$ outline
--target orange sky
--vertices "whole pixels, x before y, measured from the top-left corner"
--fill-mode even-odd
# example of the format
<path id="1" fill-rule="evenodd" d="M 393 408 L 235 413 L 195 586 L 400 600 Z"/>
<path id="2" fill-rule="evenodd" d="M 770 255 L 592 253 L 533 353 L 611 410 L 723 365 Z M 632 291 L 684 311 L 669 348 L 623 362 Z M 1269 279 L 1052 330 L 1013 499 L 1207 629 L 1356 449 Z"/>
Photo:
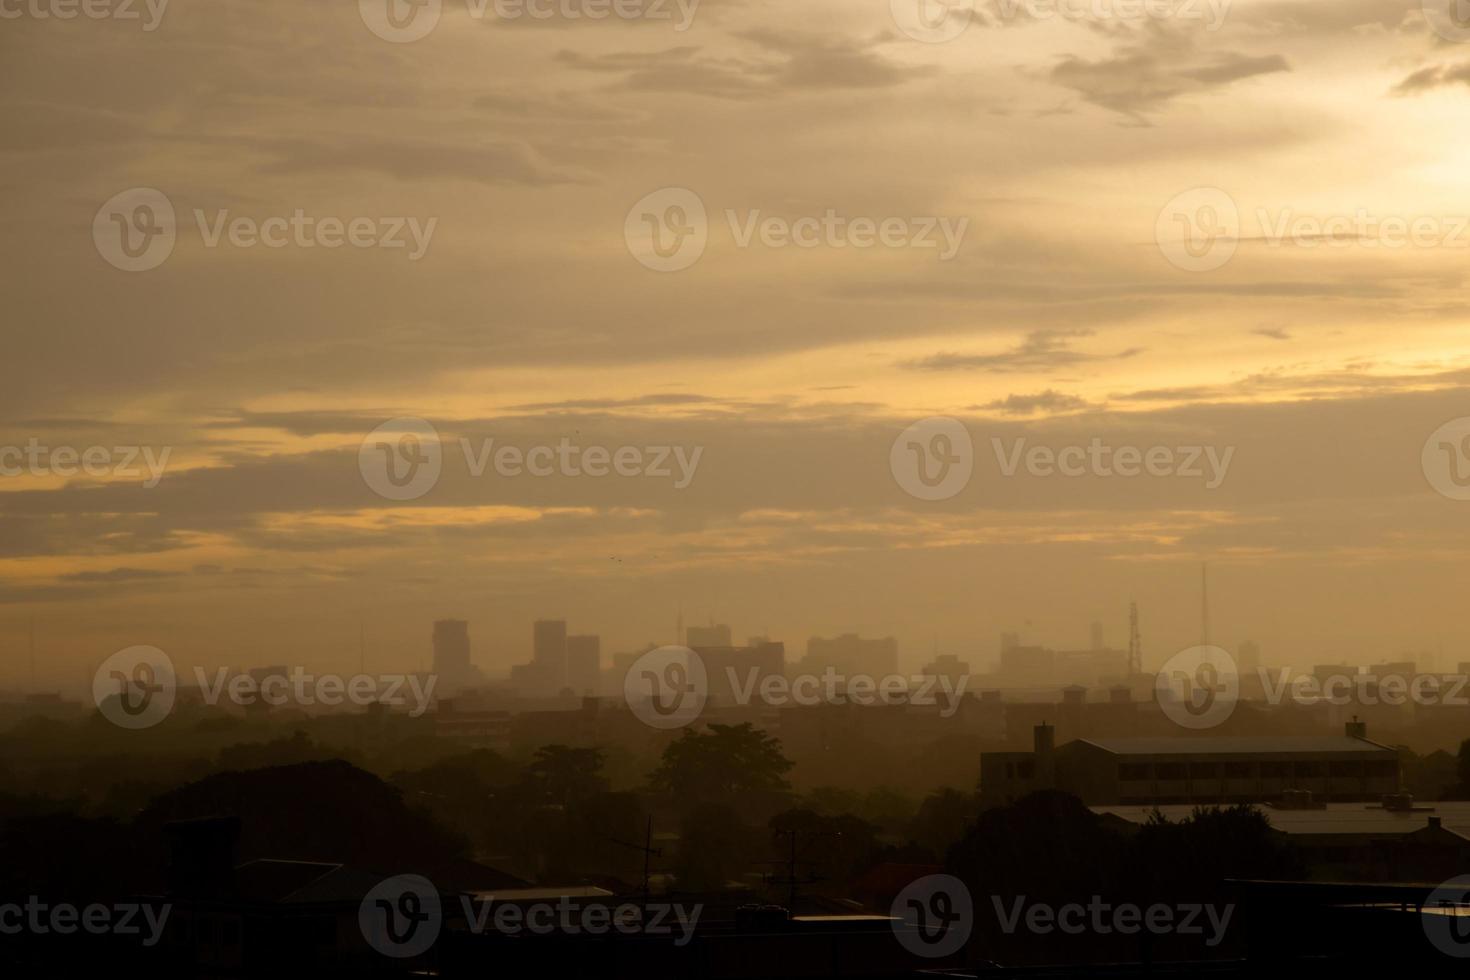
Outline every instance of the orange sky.
<path id="1" fill-rule="evenodd" d="M 406 44 L 375 36 L 356 4 L 170 2 L 153 30 L 114 20 L 8 20 L 0 34 L 0 184 L 6 191 L 6 384 L 0 387 L 0 465 L 5 446 L 169 448 L 163 475 L 0 475 L 0 688 L 27 683 L 26 624 L 37 619 L 43 682 L 71 684 L 118 647 L 150 643 L 200 665 L 299 662 L 322 670 L 355 666 L 360 623 L 377 667 L 423 663 L 433 618 L 469 618 L 479 661 L 494 671 L 526 657 L 533 618 L 563 615 L 614 652 L 672 638 L 675 610 L 788 641 L 849 630 L 897 637 L 908 666 L 938 648 L 984 661 L 1006 628 L 1043 643 L 1081 645 L 1093 618 L 1121 643 L 1130 599 L 1141 602 L 1148 664 L 1197 639 L 1197 563 L 1214 565 L 1216 640 L 1259 639 L 1270 662 L 1367 661 L 1425 649 L 1470 662 L 1470 632 L 1461 622 L 1468 503 L 1435 491 L 1420 459 L 1431 432 L 1470 413 L 1468 312 L 1470 47 L 1432 31 L 1416 0 L 1236 0 L 1217 24 L 1183 18 L 1034 17 L 985 3 L 940 44 L 912 39 L 889 0 L 702 0 L 683 31 L 673 20 L 508 20 L 447 0 L 432 33 Z M 1002 444 L 1234 447 L 1219 487 L 1182 477 L 1004 476 L 992 448 Z M 495 444 L 700 448 L 694 478 L 472 475 L 460 449 Z M 430 419 L 444 443 L 443 474 L 426 496 L 395 502 L 375 494 L 358 467 L 362 441 L 386 418 Z M 917 500 L 890 471 L 890 447 L 907 425 L 932 415 L 960 419 L 974 442 L 973 478 L 946 500 Z M 209 243 L 222 218 L 259 225 L 297 213 L 432 230 L 422 249 Z M 116 268 L 95 237 L 115 194 L 156 188 L 175 211 L 172 253 L 146 272 Z M 787 225 L 826 215 L 965 229 L 957 250 L 821 240 L 810 248 L 740 238 L 766 218 Z M 697 261 L 662 273 L 626 233 L 674 187 L 704 208 Z M 1224 228 L 1193 264 L 1172 238 L 1180 217 Z M 1393 243 L 1394 222 L 1417 230 L 1414 242 Z"/>

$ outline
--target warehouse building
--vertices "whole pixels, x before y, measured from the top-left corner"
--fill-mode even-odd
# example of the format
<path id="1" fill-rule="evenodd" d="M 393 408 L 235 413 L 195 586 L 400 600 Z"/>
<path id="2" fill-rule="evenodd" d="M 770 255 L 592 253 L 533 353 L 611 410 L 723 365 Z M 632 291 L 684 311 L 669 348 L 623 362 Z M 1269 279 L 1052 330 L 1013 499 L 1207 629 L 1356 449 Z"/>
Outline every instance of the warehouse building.
<path id="1" fill-rule="evenodd" d="M 1006 803 L 1041 789 L 1057 789 L 1077 796 L 1090 806 L 1255 803 L 1275 802 L 1296 791 L 1323 802 L 1375 801 L 1399 791 L 1399 760 L 1397 750 L 1368 740 L 1364 723 L 1350 721 L 1343 736 L 1199 736 L 1079 739 L 1056 748 L 1054 727 L 1044 723 L 1035 727 L 1033 752 L 981 753 L 981 793 L 989 802 Z"/>

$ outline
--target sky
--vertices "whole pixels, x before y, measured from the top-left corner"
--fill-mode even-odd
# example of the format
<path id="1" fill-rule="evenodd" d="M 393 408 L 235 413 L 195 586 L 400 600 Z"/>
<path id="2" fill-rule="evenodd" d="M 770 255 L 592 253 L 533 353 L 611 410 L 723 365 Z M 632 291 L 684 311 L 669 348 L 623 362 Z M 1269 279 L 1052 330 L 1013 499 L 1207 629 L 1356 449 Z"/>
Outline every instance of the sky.
<path id="1" fill-rule="evenodd" d="M 1210 563 L 1213 641 L 1258 640 L 1269 663 L 1370 662 L 1428 650 L 1447 669 L 1470 657 L 1464 602 L 1470 505 L 1450 463 L 1469 469 L 1470 335 L 1465 289 L 1470 257 L 1470 26 L 1403 0 L 1193 2 L 977 3 L 936 18 L 932 0 L 624 0 L 619 17 L 595 1 L 388 4 L 389 0 L 101 3 L 98 16 L 43 17 L 56 0 L 0 0 L 0 258 L 6 270 L 0 449 L 105 449 L 90 474 L 56 461 L 0 469 L 0 688 L 30 684 L 29 627 L 35 621 L 38 685 L 79 685 L 115 649 L 145 643 L 202 666 L 292 663 L 320 670 L 371 669 L 426 666 L 433 619 L 469 619 L 477 662 L 494 674 L 528 658 L 533 619 L 564 618 L 614 652 L 673 641 L 676 615 L 782 640 L 798 656 L 810 635 L 895 635 L 910 670 L 938 651 L 988 663 L 1004 629 L 1059 647 L 1083 647 L 1091 620 L 1124 644 L 1129 601 L 1140 603 L 1146 667 L 1199 640 L 1199 563 Z M 1170 450 L 1159 470 L 1128 477 L 1089 461 L 1069 475 L 1024 463 L 1028 450 L 1093 446 Z M 495 451 L 630 449 L 625 472 L 499 467 Z M 436 479 L 407 500 L 381 474 L 429 446 Z M 961 466 L 937 497 L 911 466 Z"/>

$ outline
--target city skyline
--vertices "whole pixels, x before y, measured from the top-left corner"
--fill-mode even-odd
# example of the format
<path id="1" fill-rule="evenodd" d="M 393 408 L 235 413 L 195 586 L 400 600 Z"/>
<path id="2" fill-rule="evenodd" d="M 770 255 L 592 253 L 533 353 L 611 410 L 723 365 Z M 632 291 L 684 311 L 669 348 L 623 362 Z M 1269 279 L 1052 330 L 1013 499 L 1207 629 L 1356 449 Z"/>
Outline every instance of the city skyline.
<path id="1" fill-rule="evenodd" d="M 355 646 L 336 656 L 317 652 L 303 659 L 286 658 L 277 649 L 231 661 L 186 655 L 184 662 L 209 671 L 223 667 L 247 672 L 288 661 L 309 671 L 335 672 L 347 676 L 359 672 L 393 670 L 438 674 L 468 688 L 521 683 L 550 695 L 561 688 L 529 678 L 517 682 L 515 671 L 538 662 L 537 633 L 531 628 L 520 646 L 494 647 L 476 642 L 474 620 L 436 619 L 427 624 L 420 650 L 386 651 L 369 639 L 365 625 L 352 640 Z M 1000 667 L 1007 644 L 1061 651 L 1109 650 L 1127 652 L 1127 625 L 1114 631 L 1106 620 L 1094 619 L 1075 631 L 1040 630 L 1028 622 L 1024 628 L 1000 630 L 993 638 L 968 643 L 920 642 L 907 646 L 894 635 L 846 629 L 788 637 L 740 630 L 711 616 L 707 625 L 693 622 L 683 626 L 687 631 L 727 632 L 736 648 L 758 640 L 784 643 L 788 670 L 810 654 L 811 642 L 821 640 L 824 649 L 846 636 L 865 641 L 894 640 L 897 656 L 895 669 L 912 673 L 939 655 L 969 662 L 977 673 L 987 673 Z M 1215 640 L 1210 643 L 1239 658 L 1243 671 L 1261 667 L 1306 669 L 1319 665 L 1340 665 L 1352 668 L 1408 662 L 1427 672 L 1450 672 L 1470 661 L 1470 653 L 1461 656 L 1459 651 L 1406 648 L 1377 651 L 1360 660 L 1328 654 L 1317 656 L 1276 650 L 1251 635 L 1235 640 Z M 97 667 L 113 650 L 79 663 L 75 676 L 67 677 L 42 660 L 43 638 L 38 635 L 34 685 L 28 635 L 24 659 L 13 660 L 10 678 L 0 673 L 0 691 L 71 693 L 90 686 Z M 687 645 L 674 635 L 685 618 L 678 614 L 666 637 L 650 637 L 640 642 L 612 644 L 591 625 L 568 618 L 537 617 L 528 627 L 557 624 L 565 631 L 562 646 L 569 652 L 577 641 L 597 652 L 595 660 L 603 674 L 614 668 L 619 658 L 664 646 Z M 1143 673 L 1151 674 L 1176 653 L 1201 645 L 1198 640 L 1155 652 L 1143 643 Z M 441 667 L 438 653 L 447 627 L 450 662 Z"/>

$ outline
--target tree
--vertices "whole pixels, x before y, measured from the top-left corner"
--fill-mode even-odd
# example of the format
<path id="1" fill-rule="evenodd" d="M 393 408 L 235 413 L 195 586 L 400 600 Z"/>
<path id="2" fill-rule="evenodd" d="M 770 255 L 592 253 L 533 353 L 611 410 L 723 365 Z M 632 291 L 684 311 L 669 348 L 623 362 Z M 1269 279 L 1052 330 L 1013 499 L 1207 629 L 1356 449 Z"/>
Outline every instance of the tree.
<path id="1" fill-rule="evenodd" d="M 878 827 L 853 814 L 822 814 L 812 810 L 797 808 L 775 815 L 769 822 L 775 865 L 782 877 L 791 870 L 786 864 L 790 859 L 793 840 L 795 845 L 796 877 L 801 879 L 810 874 L 824 885 L 814 887 L 834 887 L 844 895 L 854 879 L 879 860 L 882 849 L 877 841 Z"/>
<path id="2" fill-rule="evenodd" d="M 652 786 L 691 800 L 716 801 L 741 793 L 782 792 L 790 787 L 784 776 L 794 764 L 782 754 L 780 741 L 747 723 L 732 726 L 710 723 L 708 734 L 686 729 L 680 738 L 666 747 L 660 765 L 649 777 Z"/>
<path id="3" fill-rule="evenodd" d="M 294 765 L 301 763 L 325 761 L 341 758 L 342 752 L 316 744 L 305 732 L 297 730 L 290 737 L 283 737 L 262 743 L 241 743 L 225 747 L 219 754 L 219 769 L 226 772 Z"/>
<path id="4" fill-rule="evenodd" d="M 1129 864 L 1140 872 L 1133 884 L 1141 894 L 1163 894 L 1195 901 L 1209 901 L 1221 896 L 1221 882 L 1227 878 L 1256 879 L 1293 879 L 1303 875 L 1287 848 L 1283 836 L 1274 830 L 1267 815 L 1253 806 L 1244 804 L 1225 807 L 1195 807 L 1190 816 L 1174 824 L 1156 811 L 1133 839 L 1135 857 Z"/>
<path id="5" fill-rule="evenodd" d="M 223 815 L 240 816 L 242 825 L 238 861 L 263 858 L 349 863 L 369 867 L 431 867 L 468 855 L 469 841 L 438 823 L 427 810 L 409 806 L 396 788 L 346 762 L 335 760 L 215 774 L 157 797 L 138 817 L 134 825 L 141 845 L 161 868 L 164 849 L 163 827 L 167 822 Z"/>
<path id="6" fill-rule="evenodd" d="M 962 839 L 982 809 L 978 794 L 961 792 L 947 787 L 925 798 L 910 826 L 910 835 L 915 842 L 937 856 L 942 857 L 950 847 Z"/>
<path id="7" fill-rule="evenodd" d="M 601 775 L 605 760 L 604 753 L 598 748 L 573 748 L 563 745 L 549 745 L 538 749 L 526 772 L 527 780 L 544 802 L 562 805 L 571 805 L 608 791 L 608 781 Z"/>
<path id="8" fill-rule="evenodd" d="M 698 892 L 720 890 L 743 873 L 756 867 L 764 848 L 765 833 L 759 829 L 746 826 L 730 808 L 711 802 L 693 808 L 681 822 L 679 846 L 674 861 L 674 869 L 681 890 Z"/>

